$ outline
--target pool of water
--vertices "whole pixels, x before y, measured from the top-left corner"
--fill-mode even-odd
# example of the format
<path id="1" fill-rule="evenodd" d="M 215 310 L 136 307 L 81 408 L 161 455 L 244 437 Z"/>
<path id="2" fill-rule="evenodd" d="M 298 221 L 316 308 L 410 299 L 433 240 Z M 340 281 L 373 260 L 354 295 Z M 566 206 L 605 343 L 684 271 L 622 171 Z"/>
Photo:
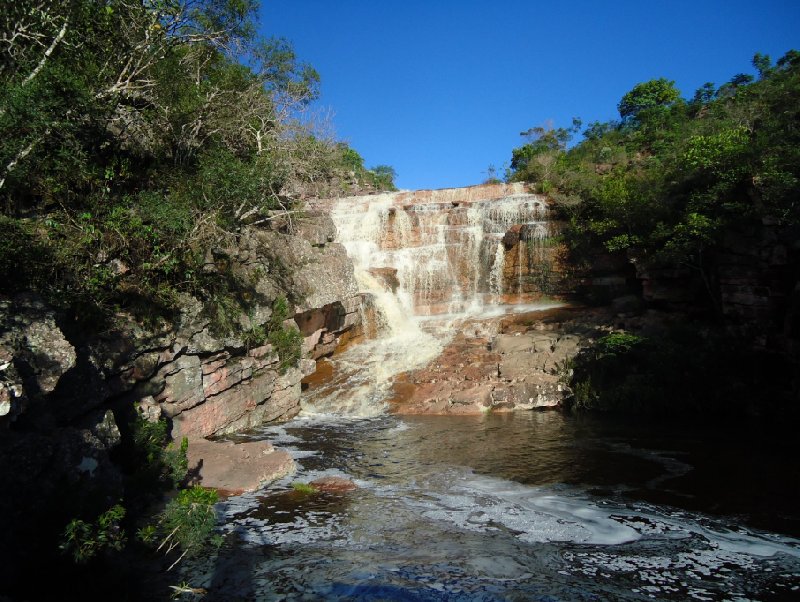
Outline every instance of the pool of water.
<path id="1" fill-rule="evenodd" d="M 296 474 L 256 493 L 230 498 L 218 506 L 227 540 L 217 553 L 183 563 L 182 578 L 208 590 L 208 600 L 800 600 L 800 472 L 793 446 L 782 439 L 742 430 L 711 436 L 708 428 L 652 426 L 549 412 L 467 417 L 397 417 L 345 418 L 326 415 L 303 415 L 288 424 L 264 427 L 248 436 L 267 439 L 293 453 L 299 468 Z M 325 475 L 345 476 L 359 486 L 352 492 L 306 494 L 293 490 L 292 482 L 307 482 Z"/>

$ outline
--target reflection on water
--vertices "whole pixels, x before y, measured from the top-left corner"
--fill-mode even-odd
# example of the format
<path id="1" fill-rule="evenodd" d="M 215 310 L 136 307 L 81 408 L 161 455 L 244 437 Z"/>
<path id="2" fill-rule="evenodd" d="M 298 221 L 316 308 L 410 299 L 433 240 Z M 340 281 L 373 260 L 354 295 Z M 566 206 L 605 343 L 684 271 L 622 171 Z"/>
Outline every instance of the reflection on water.
<path id="1" fill-rule="evenodd" d="M 676 435 L 665 430 L 548 413 L 521 413 L 478 417 L 384 417 L 362 420 L 306 418 L 258 433 L 293 451 L 301 472 L 261 492 L 229 499 L 220 506 L 228 538 L 218 555 L 183 567 L 188 580 L 209 590 L 209 599 L 474 600 L 678 600 L 793 599 L 800 594 L 800 543 L 798 539 L 798 464 L 781 465 L 784 451 L 762 446 L 751 436 L 744 450 L 739 437 L 710 441 L 704 436 Z M 348 476 L 360 489 L 344 494 L 302 495 L 290 489 L 291 480 L 308 481 L 323 475 Z M 766 485 L 767 499 L 755 504 L 754 490 Z M 733 463 L 737 477 L 720 487 L 721 480 L 730 476 Z"/>

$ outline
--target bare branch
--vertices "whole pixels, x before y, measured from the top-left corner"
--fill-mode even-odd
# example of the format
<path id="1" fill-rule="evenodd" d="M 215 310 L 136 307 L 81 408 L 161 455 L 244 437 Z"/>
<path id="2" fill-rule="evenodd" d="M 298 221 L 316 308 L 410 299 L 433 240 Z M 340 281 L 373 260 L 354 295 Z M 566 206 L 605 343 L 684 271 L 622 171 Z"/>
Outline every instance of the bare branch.
<path id="1" fill-rule="evenodd" d="M 8 176 L 10 175 L 21 161 L 30 154 L 35 147 L 41 140 L 49 135 L 51 129 L 47 128 L 42 136 L 33 139 L 22 149 L 15 156 L 6 166 L 3 171 L 2 176 L 0 176 L 0 189 L 1 191 Z"/>
<path id="2" fill-rule="evenodd" d="M 60 42 L 62 41 L 66 33 L 69 21 L 70 19 L 66 18 L 59 32 L 45 52 L 41 59 L 35 68 L 22 82 L 22 86 L 24 86 L 34 79 L 43 68 L 46 62 Z"/>

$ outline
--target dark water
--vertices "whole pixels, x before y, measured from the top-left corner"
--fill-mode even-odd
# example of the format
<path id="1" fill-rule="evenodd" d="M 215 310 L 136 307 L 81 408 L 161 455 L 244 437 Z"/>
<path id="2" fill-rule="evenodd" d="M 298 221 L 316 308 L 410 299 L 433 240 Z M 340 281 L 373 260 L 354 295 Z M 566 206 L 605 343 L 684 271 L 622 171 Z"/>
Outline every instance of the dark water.
<path id="1" fill-rule="evenodd" d="M 745 430 L 713 436 L 708 429 L 671 429 L 568 416 L 551 412 L 471 417 L 385 417 L 357 420 L 310 418 L 263 430 L 261 435 L 292 451 L 300 467 L 299 473 L 257 494 L 232 498 L 220 505 L 228 539 L 218 554 L 186 564 L 183 575 L 192 585 L 206 587 L 209 600 L 737 600 L 800 600 L 800 471 L 793 445 Z M 292 481 L 306 482 L 323 475 L 345 475 L 360 485 L 357 491 L 340 494 L 302 494 L 291 489 Z"/>

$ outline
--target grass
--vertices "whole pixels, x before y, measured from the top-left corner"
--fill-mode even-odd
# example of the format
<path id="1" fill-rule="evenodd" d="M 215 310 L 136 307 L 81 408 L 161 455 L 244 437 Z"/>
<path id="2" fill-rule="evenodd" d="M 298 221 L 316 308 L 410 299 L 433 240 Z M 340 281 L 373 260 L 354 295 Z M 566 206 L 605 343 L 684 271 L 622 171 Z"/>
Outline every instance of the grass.
<path id="1" fill-rule="evenodd" d="M 317 493 L 319 491 L 312 485 L 307 483 L 299 482 L 292 482 L 292 487 L 294 491 L 305 495 L 309 495 Z"/>

